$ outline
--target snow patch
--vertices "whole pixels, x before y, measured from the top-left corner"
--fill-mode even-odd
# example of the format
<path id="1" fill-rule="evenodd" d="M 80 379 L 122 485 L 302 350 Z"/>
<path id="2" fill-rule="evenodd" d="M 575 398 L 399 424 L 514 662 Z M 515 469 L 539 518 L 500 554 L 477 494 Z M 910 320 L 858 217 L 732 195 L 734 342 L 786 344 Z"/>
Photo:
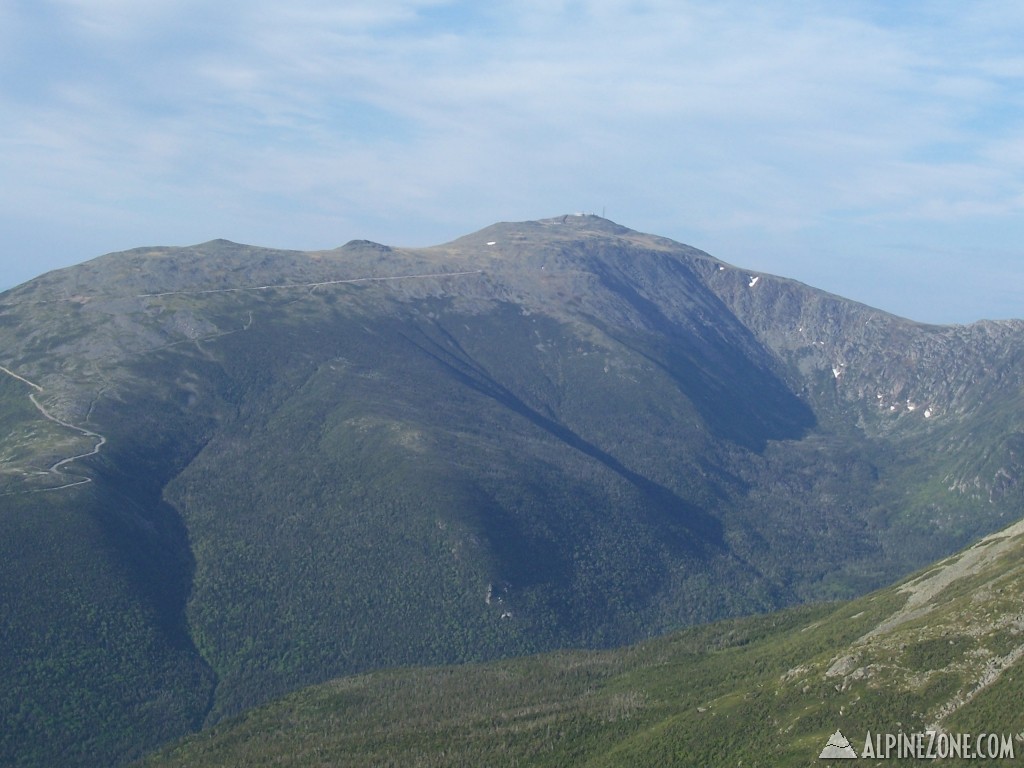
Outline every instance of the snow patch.
<path id="1" fill-rule="evenodd" d="M 485 245 L 492 246 L 496 244 L 496 241 L 488 241 Z"/>
<path id="2" fill-rule="evenodd" d="M 754 287 L 760 279 L 760 276 L 752 276 L 749 281 L 748 286 L 749 287 Z"/>

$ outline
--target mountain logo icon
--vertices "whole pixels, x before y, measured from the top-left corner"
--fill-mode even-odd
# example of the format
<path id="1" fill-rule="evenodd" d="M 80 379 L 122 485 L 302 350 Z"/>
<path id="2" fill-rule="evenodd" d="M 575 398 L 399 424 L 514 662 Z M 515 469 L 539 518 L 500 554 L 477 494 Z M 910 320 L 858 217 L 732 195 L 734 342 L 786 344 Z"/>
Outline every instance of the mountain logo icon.
<path id="1" fill-rule="evenodd" d="M 829 739 L 827 744 L 820 754 L 818 759 L 836 759 L 857 758 L 857 755 L 850 743 L 838 729 Z"/>

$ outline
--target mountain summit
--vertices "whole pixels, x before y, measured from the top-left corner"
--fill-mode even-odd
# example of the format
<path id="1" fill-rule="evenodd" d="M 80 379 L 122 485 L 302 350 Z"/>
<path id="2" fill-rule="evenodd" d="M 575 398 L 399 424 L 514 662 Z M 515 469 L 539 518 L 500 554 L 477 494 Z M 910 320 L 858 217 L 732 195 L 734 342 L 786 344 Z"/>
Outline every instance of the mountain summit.
<path id="1" fill-rule="evenodd" d="M 460 662 L 564 647 L 617 645 L 686 624 L 865 592 L 1002 526 L 1020 509 L 1024 322 L 923 326 L 782 278 L 728 265 L 699 250 L 590 216 L 564 216 L 540 221 L 497 224 L 443 245 L 412 250 L 356 240 L 334 250 L 309 252 L 264 249 L 218 240 L 187 248 L 153 247 L 112 254 L 46 275 L 0 295 L 0 490 L 2 629 L 1 762 L 107 764 L 130 760 L 156 744 L 305 684 L 383 666 Z"/>

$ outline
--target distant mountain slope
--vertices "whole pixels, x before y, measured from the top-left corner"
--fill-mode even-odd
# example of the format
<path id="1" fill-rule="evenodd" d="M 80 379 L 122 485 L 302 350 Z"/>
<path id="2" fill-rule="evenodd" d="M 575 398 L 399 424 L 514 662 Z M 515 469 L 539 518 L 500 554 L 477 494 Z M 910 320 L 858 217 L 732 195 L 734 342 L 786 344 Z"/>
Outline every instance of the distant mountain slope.
<path id="1" fill-rule="evenodd" d="M 493 226 L 433 249 L 397 249 L 360 240 L 324 253 L 278 251 L 216 241 L 189 248 L 143 248 L 45 275 L 0 296 L 0 632 L 0 672 L 11 683 L 0 696 L 0 763 L 108 765 L 133 758 L 169 738 L 312 682 L 383 666 L 464 662 L 573 646 L 612 646 L 704 621 L 865 592 L 992 531 L 1020 513 L 1024 323 L 939 327 L 915 324 L 783 279 L 735 268 L 694 249 L 592 216 Z"/>
<path id="2" fill-rule="evenodd" d="M 985 756 L 1024 752 L 1024 717 L 1018 704 L 1024 694 L 1024 618 L 1020 609 L 1024 578 L 1024 524 L 1019 522 L 897 585 L 844 604 L 801 608 L 687 630 L 616 651 L 560 653 L 488 664 L 381 672 L 334 681 L 299 692 L 188 739 L 143 763 L 148 768 L 238 765 L 313 766 L 424 765 L 553 766 L 810 766 L 826 764 L 817 758 L 837 731 L 855 755 L 884 757 L 886 734 L 946 734 L 933 738 L 932 753 L 941 755 L 953 737 L 977 752 L 982 733 Z M 885 764 L 910 764 L 891 746 Z M 970 761 L 946 760 L 939 764 L 968 765 Z"/>

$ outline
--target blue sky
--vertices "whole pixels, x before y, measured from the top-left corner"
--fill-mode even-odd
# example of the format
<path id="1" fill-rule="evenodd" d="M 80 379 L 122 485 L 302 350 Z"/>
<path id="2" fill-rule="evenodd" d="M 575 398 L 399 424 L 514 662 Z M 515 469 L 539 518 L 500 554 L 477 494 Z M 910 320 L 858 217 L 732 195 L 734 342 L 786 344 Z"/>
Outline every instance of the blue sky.
<path id="1" fill-rule="evenodd" d="M 784 275 L 919 320 L 935 323 L 1024 316 L 1024 4 L 1013 2 L 920 2 L 623 0 L 447 2 L 440 0 L 254 0 L 207 3 L 184 0 L 0 0 L 0 234 L 0 287 L 113 250 L 156 244 L 184 245 L 220 237 L 260 245 L 304 249 L 333 247 L 357 237 L 403 246 L 441 243 L 494 222 L 600 211 L 621 224 L 686 242 L 734 264 Z"/>

